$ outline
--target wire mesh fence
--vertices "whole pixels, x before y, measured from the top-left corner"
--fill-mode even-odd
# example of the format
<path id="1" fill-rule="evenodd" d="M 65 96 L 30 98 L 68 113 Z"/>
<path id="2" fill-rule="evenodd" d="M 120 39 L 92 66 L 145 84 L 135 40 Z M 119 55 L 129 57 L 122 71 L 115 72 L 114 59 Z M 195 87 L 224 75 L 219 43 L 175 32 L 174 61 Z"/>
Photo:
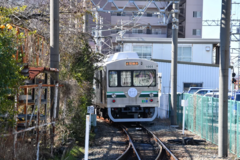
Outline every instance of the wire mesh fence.
<path id="1" fill-rule="evenodd" d="M 187 105 L 185 113 L 185 128 L 192 132 L 213 143 L 218 145 L 218 114 L 219 100 L 218 98 L 208 97 L 198 95 L 188 94 L 178 94 L 177 113 L 177 121 L 180 126 L 182 125 L 183 109 L 181 106 L 181 100 L 183 99 L 187 101 Z M 230 152 L 236 154 L 240 158 L 240 102 L 231 100 L 228 100 L 228 113 L 228 143 Z M 170 106 L 171 109 L 171 105 Z"/>

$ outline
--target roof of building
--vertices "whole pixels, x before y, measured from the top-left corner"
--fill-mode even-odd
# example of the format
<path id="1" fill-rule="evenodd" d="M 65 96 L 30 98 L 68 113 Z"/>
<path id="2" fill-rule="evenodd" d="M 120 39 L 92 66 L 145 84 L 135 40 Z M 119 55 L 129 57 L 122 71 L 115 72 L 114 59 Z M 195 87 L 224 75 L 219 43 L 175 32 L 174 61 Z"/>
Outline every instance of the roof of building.
<path id="1" fill-rule="evenodd" d="M 185 64 L 190 65 L 203 66 L 218 67 L 219 67 L 219 64 L 213 64 L 205 63 L 191 62 L 177 61 L 178 64 Z M 151 59 L 152 61 L 159 62 L 167 63 L 171 63 L 171 60 L 167 60 L 157 59 Z M 234 66 L 230 66 L 228 67 L 232 69 L 233 67 Z"/>
<path id="2" fill-rule="evenodd" d="M 111 60 L 108 61 L 113 61 L 123 59 L 139 59 L 139 57 L 137 53 L 135 52 L 130 51 L 128 52 L 119 52 L 114 54 Z"/>
<path id="3" fill-rule="evenodd" d="M 55 68 L 41 67 L 31 67 L 25 66 L 25 67 L 21 72 L 22 74 L 29 77 L 29 79 L 33 79 L 40 73 L 42 73 L 46 71 L 55 72 L 59 72 L 59 70 Z"/>
<path id="4" fill-rule="evenodd" d="M 116 37 L 116 41 L 118 42 L 122 42 L 139 43 L 168 43 L 172 43 L 172 38 L 161 38 L 145 37 L 126 37 L 122 38 Z M 178 43 L 182 44 L 186 43 L 185 44 L 216 44 L 220 43 L 220 39 L 209 39 L 193 38 L 178 38 Z"/>

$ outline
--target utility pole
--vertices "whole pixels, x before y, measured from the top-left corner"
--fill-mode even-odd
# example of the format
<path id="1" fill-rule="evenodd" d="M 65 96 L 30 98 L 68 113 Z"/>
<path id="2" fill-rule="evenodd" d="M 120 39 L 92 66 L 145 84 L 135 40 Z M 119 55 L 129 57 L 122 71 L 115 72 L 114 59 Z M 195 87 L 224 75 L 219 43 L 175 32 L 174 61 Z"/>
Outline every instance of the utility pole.
<path id="1" fill-rule="evenodd" d="M 55 68 L 59 69 L 59 63 L 60 59 L 59 50 L 59 0 L 50 0 L 50 68 Z M 57 83 L 59 80 L 59 74 L 57 73 L 51 75 L 51 84 Z M 51 91 L 51 102 L 54 102 L 54 89 L 52 86 Z M 51 111 L 51 115 L 52 117 L 53 110 L 52 108 Z M 57 112 L 58 114 L 59 107 L 58 105 Z M 54 106 L 53 104 L 51 107 Z M 57 116 L 58 118 L 58 115 Z"/>
<path id="2" fill-rule="evenodd" d="M 102 53 L 102 47 L 103 43 L 102 43 L 104 40 L 102 33 L 103 25 L 103 17 L 100 16 L 99 19 L 100 23 L 99 28 L 99 38 L 100 36 L 99 45 L 99 53 Z"/>
<path id="3" fill-rule="evenodd" d="M 60 59 L 59 52 L 59 0 L 50 0 L 50 67 L 59 69 L 59 63 Z M 54 113 L 54 109 L 53 109 L 55 105 L 54 102 L 55 88 L 53 87 L 51 87 L 51 107 L 51 113 L 50 111 L 51 122 L 53 121 L 54 117 L 53 118 Z M 51 75 L 51 84 L 57 84 L 59 80 L 59 75 L 58 73 L 54 73 L 52 74 Z M 54 144 L 54 134 L 55 126 L 53 123 L 50 132 L 51 138 L 50 136 L 51 142 L 51 144 Z M 53 145 L 51 145 L 51 156 L 53 153 Z M 59 105 L 57 105 L 57 113 L 58 113 L 59 109 Z M 58 114 L 57 114 L 57 117 L 54 118 L 58 118 Z M 59 101 L 55 102 L 58 103 L 58 102 Z"/>
<path id="4" fill-rule="evenodd" d="M 96 10 L 95 15 L 96 26 L 95 30 L 94 39 L 96 43 L 95 48 L 95 52 L 98 52 L 99 51 L 98 46 L 99 48 L 99 14 Z"/>
<path id="5" fill-rule="evenodd" d="M 219 114 L 218 125 L 219 129 L 218 140 L 218 157 L 227 157 L 228 155 L 228 103 L 228 89 L 229 61 L 229 56 L 230 38 L 230 26 L 231 6 L 231 0 L 222 0 L 222 11 L 221 20 L 220 41 L 220 60 L 219 71 L 220 69 L 219 78 Z"/>
<path id="6" fill-rule="evenodd" d="M 50 66 L 51 68 L 55 68 L 59 69 L 59 63 L 60 59 L 59 52 L 59 0 L 50 0 Z M 57 79 L 59 78 L 57 77 L 56 77 Z"/>
<path id="7" fill-rule="evenodd" d="M 179 10 L 179 1 L 175 1 L 173 2 L 173 6 L 172 25 L 172 52 L 171 69 L 171 108 L 171 123 L 172 125 L 176 125 L 177 123 L 177 113 L 176 115 L 177 109 L 177 72 L 177 62 L 178 44 L 178 34 Z"/>
<path id="8" fill-rule="evenodd" d="M 87 21 L 88 17 L 87 12 L 85 12 L 83 17 L 83 23 L 84 21 L 83 28 L 83 33 L 86 33 L 88 31 L 87 28 Z M 83 0 L 83 7 L 84 11 L 86 11 L 87 7 L 86 4 L 86 0 Z"/>

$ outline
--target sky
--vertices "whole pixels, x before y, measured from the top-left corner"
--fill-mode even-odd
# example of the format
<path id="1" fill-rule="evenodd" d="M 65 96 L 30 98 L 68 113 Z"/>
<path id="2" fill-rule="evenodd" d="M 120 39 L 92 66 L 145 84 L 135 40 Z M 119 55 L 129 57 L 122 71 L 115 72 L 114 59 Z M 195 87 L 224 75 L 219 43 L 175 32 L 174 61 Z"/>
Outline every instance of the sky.
<path id="1" fill-rule="evenodd" d="M 221 4 L 222 0 L 203 0 L 203 20 L 220 20 L 221 16 Z M 220 36 L 220 26 L 203 26 L 203 30 L 202 37 L 205 38 L 219 38 Z M 231 15 L 232 19 L 240 19 L 240 4 L 234 4 L 232 6 L 232 13 Z M 232 0 L 233 4 L 234 2 L 238 2 L 240 3 L 240 0 Z M 233 32 L 236 31 L 236 27 L 233 27 Z"/>
<path id="2" fill-rule="evenodd" d="M 221 4 L 222 0 L 203 0 L 203 20 L 220 20 L 221 16 Z M 202 38 L 220 38 L 220 26 L 203 26 L 202 29 Z M 240 4 L 232 4 L 232 9 L 231 18 L 234 19 L 240 19 Z M 231 65 L 232 65 L 236 67 L 238 66 L 237 58 L 235 57 L 239 56 L 239 52 L 238 52 L 234 50 L 230 50 L 231 54 Z M 238 42 L 232 42 L 231 44 L 231 48 L 240 48 L 240 43 Z M 239 27 L 232 27 L 232 33 L 236 33 L 236 29 Z M 232 3 L 237 2 L 235 3 L 240 3 L 240 0 L 232 0 Z M 234 22 L 234 24 L 240 24 L 240 20 L 238 23 Z"/>
<path id="3" fill-rule="evenodd" d="M 221 14 L 221 1 L 223 0 L 203 0 L 203 20 L 220 20 Z M 220 26 L 203 26 L 202 29 L 202 38 L 219 38 L 220 36 Z"/>

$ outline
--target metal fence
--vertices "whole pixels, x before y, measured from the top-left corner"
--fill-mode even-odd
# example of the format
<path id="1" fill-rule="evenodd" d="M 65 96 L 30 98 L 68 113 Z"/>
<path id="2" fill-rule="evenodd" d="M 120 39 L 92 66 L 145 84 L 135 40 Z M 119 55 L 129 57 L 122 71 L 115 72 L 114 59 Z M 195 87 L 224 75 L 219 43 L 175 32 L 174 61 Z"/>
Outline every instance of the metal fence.
<path id="1" fill-rule="evenodd" d="M 178 96 L 177 117 L 177 121 L 180 126 L 182 125 L 183 110 L 181 106 L 181 99 L 187 100 L 188 104 L 186 108 L 185 128 L 192 132 L 213 143 L 217 145 L 218 143 L 218 113 L 219 102 L 218 98 L 208 97 L 190 94 L 179 94 Z M 240 102 L 235 101 L 231 100 L 228 100 L 228 113 L 228 138 L 229 150 L 233 153 L 240 157 Z"/>
<path id="2" fill-rule="evenodd" d="M 158 114 L 158 118 L 165 119 L 169 118 L 169 94 L 161 94 L 159 97 L 159 101 Z"/>

